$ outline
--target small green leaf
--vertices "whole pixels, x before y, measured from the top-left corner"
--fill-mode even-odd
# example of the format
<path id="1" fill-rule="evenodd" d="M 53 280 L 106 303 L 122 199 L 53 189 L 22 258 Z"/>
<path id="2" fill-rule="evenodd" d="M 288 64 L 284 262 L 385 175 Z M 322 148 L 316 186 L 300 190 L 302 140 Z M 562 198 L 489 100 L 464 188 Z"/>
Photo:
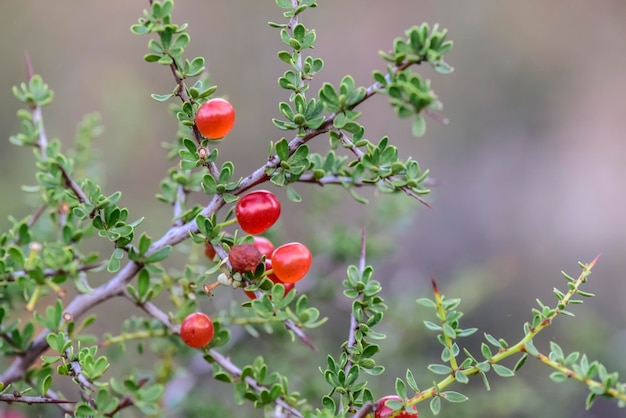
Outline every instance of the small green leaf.
<path id="1" fill-rule="evenodd" d="M 286 189 L 288 199 L 293 202 L 298 203 L 302 201 L 301 197 L 293 187 L 289 186 L 287 186 L 287 191 Z"/>
<path id="2" fill-rule="evenodd" d="M 282 162 L 288 160 L 289 156 L 289 147 L 286 138 L 283 138 L 275 144 L 276 153 Z"/>
<path id="3" fill-rule="evenodd" d="M 167 258 L 169 255 L 171 251 L 172 247 L 168 245 L 156 251 L 150 255 L 144 260 L 147 264 L 159 262 Z"/>
<path id="4" fill-rule="evenodd" d="M 455 374 L 455 377 L 456 381 L 462 384 L 465 384 L 469 382 L 469 379 L 467 375 L 459 371 L 458 370 Z"/>
<path id="5" fill-rule="evenodd" d="M 449 366 L 438 364 L 431 364 L 426 367 L 432 372 L 432 373 L 440 375 L 446 375 L 451 374 L 452 370 Z"/>
<path id="6" fill-rule="evenodd" d="M 436 306 L 437 306 L 435 302 L 428 298 L 421 298 L 417 300 L 417 303 L 425 307 L 430 308 L 436 308 Z"/>
<path id="7" fill-rule="evenodd" d="M 466 396 L 460 393 L 453 391 L 446 391 L 441 393 L 441 397 L 450 402 L 455 403 L 459 403 L 467 401 L 469 398 Z"/>
<path id="8" fill-rule="evenodd" d="M 491 365 L 495 373 L 502 377 L 511 377 L 515 375 L 515 373 L 510 369 L 502 365 L 498 364 L 493 364 Z"/>
<path id="9" fill-rule="evenodd" d="M 430 401 L 430 408 L 433 415 L 438 415 L 440 411 L 441 407 L 441 402 L 439 396 L 435 397 Z"/>
<path id="10" fill-rule="evenodd" d="M 141 299 L 145 296 L 149 289 L 150 285 L 150 275 L 146 269 L 144 268 L 139 272 L 137 282 L 137 289 L 138 295 Z"/>
<path id="11" fill-rule="evenodd" d="M 425 134 L 426 130 L 426 122 L 424 117 L 422 114 L 418 114 L 415 118 L 412 125 L 412 132 L 413 136 L 417 137 L 421 137 Z"/>
<path id="12" fill-rule="evenodd" d="M 396 377 L 395 388 L 396 393 L 403 401 L 407 399 L 407 390 L 406 385 L 403 380 L 398 377 L 397 379 Z"/>
<path id="13" fill-rule="evenodd" d="M 155 100 L 159 102 L 164 102 L 168 100 L 172 97 L 173 97 L 173 94 L 166 94 L 162 95 L 156 94 L 151 94 L 151 97 Z"/>
<path id="14" fill-rule="evenodd" d="M 419 389 L 416 383 L 413 375 L 411 371 L 412 370 L 407 369 L 406 375 L 406 379 L 407 383 L 411 389 L 417 393 L 418 391 L 419 393 Z"/>
<path id="15" fill-rule="evenodd" d="M 528 356 L 525 352 L 520 359 L 518 361 L 515 366 L 513 370 L 516 371 L 518 371 L 524 364 Z"/>
<path id="16" fill-rule="evenodd" d="M 560 372 L 554 372 L 550 374 L 550 379 L 554 381 L 554 382 L 561 383 L 567 380 L 568 380 L 568 376 L 564 373 Z"/>
<path id="17" fill-rule="evenodd" d="M 585 406 L 586 410 L 589 410 L 592 406 L 595 400 L 596 396 L 596 394 L 592 392 L 590 392 L 587 397 L 586 399 Z"/>

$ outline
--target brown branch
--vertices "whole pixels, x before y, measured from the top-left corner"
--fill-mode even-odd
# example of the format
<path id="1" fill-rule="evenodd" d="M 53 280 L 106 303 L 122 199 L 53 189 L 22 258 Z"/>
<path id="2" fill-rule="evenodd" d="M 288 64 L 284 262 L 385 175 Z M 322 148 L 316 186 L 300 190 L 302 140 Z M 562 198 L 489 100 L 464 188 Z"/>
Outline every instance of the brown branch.
<path id="1" fill-rule="evenodd" d="M 155 305 L 150 302 L 146 302 L 142 303 L 137 301 L 132 297 L 128 291 L 124 290 L 121 295 L 126 298 L 149 315 L 162 323 L 169 329 L 176 334 L 180 334 L 180 326 L 173 324 L 170 320 L 169 316 Z"/>
<path id="2" fill-rule="evenodd" d="M 170 56 L 172 60 L 172 64 L 170 64 L 170 68 L 178 86 L 178 90 L 176 94 L 184 103 L 192 103 L 191 99 L 187 93 L 186 89 L 186 85 L 183 78 L 179 76 L 180 69 L 177 64 L 175 59 Z M 215 179 L 219 179 L 219 170 L 214 162 L 205 162 L 205 166 L 208 168 L 209 172 Z M 200 145 L 204 139 L 202 135 L 194 122 L 192 129 L 192 131 L 198 145 Z"/>
<path id="3" fill-rule="evenodd" d="M 415 199 L 427 207 L 432 208 L 431 206 L 408 186 L 401 186 L 399 187 L 392 184 L 392 178 L 381 178 L 381 180 L 385 182 L 395 189 L 399 189 L 409 196 Z M 338 133 L 342 142 L 344 143 L 357 158 L 359 160 L 363 159 L 364 153 L 359 148 L 355 146 L 351 139 L 346 136 L 341 130 Z"/>
<path id="4" fill-rule="evenodd" d="M 78 184 L 69 174 L 62 165 L 58 164 L 65 182 L 65 186 L 74 192 L 77 198 L 80 203 L 86 203 L 90 201 L 82 189 Z"/>
<path id="5" fill-rule="evenodd" d="M 155 305 L 150 302 L 139 303 L 132 298 L 125 290 L 122 295 L 127 298 L 137 306 L 154 318 L 161 322 L 175 334 L 180 334 L 180 326 L 172 324 L 167 314 L 161 310 Z M 233 363 L 229 359 L 218 352 L 214 349 L 209 349 L 208 352 L 213 359 L 218 364 L 233 377 L 238 378 L 241 376 L 242 370 Z M 276 404 L 288 411 L 294 417 L 302 417 L 302 414 L 295 408 L 286 403 L 283 398 L 277 398 Z M 260 393 L 267 388 L 259 383 L 251 377 L 246 377 L 245 381 L 256 391 Z"/>
<path id="6" fill-rule="evenodd" d="M 183 185 L 178 185 L 176 194 L 175 199 L 173 205 L 173 212 L 174 226 L 180 226 L 184 223 L 182 217 L 184 210 L 184 204 L 187 198 L 187 193 Z"/>
<path id="7" fill-rule="evenodd" d="M 80 316 L 101 303 L 119 294 L 141 269 L 143 265 L 130 260 L 117 274 L 106 283 L 94 289 L 91 293 L 78 295 L 67 305 L 64 317 L 72 320 Z M 13 362 L 0 376 L 0 380 L 6 385 L 22 378 L 31 365 L 44 353 L 48 346 L 45 338 L 49 331 L 44 329 L 34 340 L 29 350 L 22 356 L 16 358 Z M 168 245 L 175 245 L 189 238 L 189 232 L 197 233 L 198 229 L 195 219 L 185 224 L 171 227 L 164 235 L 152 244 L 147 254 L 148 255 Z M 239 185 L 232 193 L 238 195 L 269 179 L 266 171 L 276 168 L 280 163 L 280 158 L 275 154 L 269 158 L 267 162 L 242 180 Z M 289 155 L 293 154 L 299 146 L 324 133 L 329 131 L 337 114 L 333 113 L 327 117 L 319 128 L 307 131 L 304 136 L 293 138 L 289 143 Z M 216 213 L 224 204 L 223 198 L 218 195 L 214 195 L 210 203 L 199 213 L 207 218 Z M 349 109 L 353 109 L 374 95 L 383 86 L 379 83 L 375 83 L 366 89 L 366 93 L 361 100 L 353 104 Z M 414 63 L 406 63 L 397 67 L 393 71 L 401 71 Z"/>
<path id="8" fill-rule="evenodd" d="M 374 412 L 374 405 L 370 402 L 366 402 L 360 410 L 355 413 L 352 418 L 364 418 L 368 416 L 371 412 Z"/>
<path id="9" fill-rule="evenodd" d="M 29 228 L 33 227 L 38 220 L 48 207 L 47 205 L 42 205 L 32 216 L 27 223 L 27 225 Z"/>
<path id="10" fill-rule="evenodd" d="M 73 417 L 74 412 L 74 408 L 67 405 L 72 404 L 76 402 L 66 400 L 61 398 L 55 391 L 49 389 L 46 394 L 45 398 L 49 398 L 58 401 L 64 401 L 55 403 L 60 410 L 67 414 Z M 26 381 L 31 387 L 35 386 L 35 385 L 31 378 Z"/>
<path id="11" fill-rule="evenodd" d="M 73 404 L 77 402 L 72 401 L 59 399 L 55 399 L 50 397 L 34 396 L 24 396 L 18 393 L 14 393 L 12 394 L 0 394 L 0 402 L 13 403 L 25 403 L 30 405 L 35 404 Z"/>
<path id="12" fill-rule="evenodd" d="M 0 281 L 13 282 L 18 277 L 27 276 L 29 271 L 23 270 L 18 270 L 4 276 L 0 276 Z M 43 273 L 44 277 L 66 276 L 71 273 L 69 270 L 59 269 L 45 269 Z M 84 272 L 104 267 L 107 263 L 95 263 L 81 266 L 76 269 L 76 272 Z"/>
<path id="13" fill-rule="evenodd" d="M 119 403 L 117 407 L 111 412 L 103 415 L 107 417 L 112 417 L 116 415 L 119 411 L 127 407 L 134 405 L 134 398 L 129 394 L 128 394 L 121 398 Z M 143 378 L 137 382 L 137 389 L 139 389 L 146 384 L 150 380 L 147 378 Z"/>
<path id="14" fill-rule="evenodd" d="M 48 143 L 42 116 L 42 110 L 40 106 L 36 105 L 31 107 L 33 118 L 33 124 L 39 133 L 37 142 L 36 147 L 41 151 L 42 160 L 47 160 L 46 150 Z M 24 57 L 26 67 L 27 75 L 28 80 L 30 81 L 34 75 L 34 71 L 30 55 L 26 50 Z"/>
<path id="15" fill-rule="evenodd" d="M 356 345 L 356 337 L 355 333 L 359 325 L 352 309 L 351 311 L 350 318 L 350 322 L 349 335 L 346 348 L 348 359 L 344 368 L 344 372 L 347 377 L 349 372 L 352 365 L 352 356 L 349 352 L 350 348 Z M 361 249 L 359 263 L 359 271 L 362 276 L 365 269 L 366 253 L 366 229 L 367 228 L 363 227 L 361 237 Z M 343 408 L 342 402 L 340 400 L 340 410 L 344 409 Z M 343 398 L 343 393 L 340 397 Z"/>

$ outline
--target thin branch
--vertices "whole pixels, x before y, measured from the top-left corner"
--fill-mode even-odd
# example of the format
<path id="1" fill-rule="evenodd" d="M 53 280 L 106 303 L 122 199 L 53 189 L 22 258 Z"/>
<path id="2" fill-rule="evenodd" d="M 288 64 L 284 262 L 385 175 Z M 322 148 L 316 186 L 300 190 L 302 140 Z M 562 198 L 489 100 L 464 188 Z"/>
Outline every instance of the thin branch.
<path id="1" fill-rule="evenodd" d="M 65 182 L 65 186 L 73 191 L 80 203 L 86 203 L 90 201 L 82 189 L 78 184 L 69 174 L 62 165 L 59 164 L 58 166 L 60 169 Z"/>
<path id="2" fill-rule="evenodd" d="M 187 193 L 183 185 L 178 185 L 176 195 L 173 206 L 173 212 L 174 226 L 180 226 L 184 223 L 182 217 L 184 210 L 184 205 L 186 201 L 187 197 Z"/>
<path id="3" fill-rule="evenodd" d="M 17 392 L 12 394 L 0 394 L 0 402 L 15 403 L 25 403 L 30 405 L 35 404 L 73 404 L 77 402 L 72 401 L 59 399 L 55 399 L 50 397 L 34 396 L 23 396 Z"/>
<path id="4" fill-rule="evenodd" d="M 34 226 L 41 216 L 44 213 L 48 206 L 44 204 L 34 213 L 27 223 L 27 226 L 30 228 Z"/>
<path id="5" fill-rule="evenodd" d="M 275 154 L 268 159 L 267 163 L 260 167 L 242 180 L 237 188 L 231 193 L 238 195 L 255 186 L 268 180 L 270 177 L 267 173 L 278 167 L 280 163 L 280 158 Z M 292 155 L 300 146 L 308 142 L 314 138 L 327 132 L 333 127 L 333 123 L 338 114 L 332 112 L 317 129 L 310 129 L 306 131 L 305 135 L 294 137 L 288 144 L 289 155 Z M 376 82 L 365 89 L 365 93 L 361 99 L 350 106 L 347 110 L 352 110 L 380 91 L 383 86 L 381 83 Z M 392 68 L 392 73 L 397 73 L 415 64 L 420 64 L 421 62 L 408 62 Z M 391 78 L 388 73 L 385 77 L 387 81 Z"/>
<path id="6" fill-rule="evenodd" d="M 73 273 L 68 270 L 60 269 L 44 269 L 43 274 L 44 277 L 67 276 Z M 13 282 L 16 278 L 26 276 L 28 275 L 28 271 L 24 270 L 19 270 L 11 273 L 5 276 L 0 276 L 0 282 L 4 281 L 7 282 Z M 84 272 L 104 267 L 107 263 L 94 263 L 92 264 L 88 264 L 78 267 L 74 272 Z"/>
<path id="7" fill-rule="evenodd" d="M 107 417 L 112 417 L 116 415 L 119 411 L 127 407 L 134 405 L 134 398 L 129 394 L 122 397 L 118 405 L 114 410 L 109 413 L 103 415 Z M 146 384 L 150 380 L 147 378 L 143 378 L 137 382 L 137 389 L 139 389 Z"/>
<path id="8" fill-rule="evenodd" d="M 233 377 L 237 378 L 241 376 L 242 370 L 230 361 L 231 360 L 218 352 L 210 348 L 209 353 L 214 360 L 218 364 Z M 282 398 L 277 398 L 275 403 L 287 411 L 291 416 L 301 418 L 302 416 L 299 410 L 285 402 Z M 249 376 L 245 378 L 246 383 L 252 388 L 259 393 L 268 388 L 260 384 L 254 379 Z"/>
<path id="9" fill-rule="evenodd" d="M 33 124 L 38 131 L 38 139 L 36 145 L 41 153 L 42 161 L 47 159 L 46 149 L 48 145 L 48 141 L 43 122 L 42 114 L 42 110 L 40 106 L 35 105 L 31 107 L 32 112 L 33 116 Z M 31 58 L 28 52 L 25 52 L 24 56 L 28 80 L 30 81 L 34 75 L 34 71 Z"/>
<path id="10" fill-rule="evenodd" d="M 399 187 L 392 184 L 392 178 L 384 178 L 381 180 L 388 184 L 395 189 L 401 190 L 409 196 L 417 200 L 424 205 L 429 208 L 431 208 L 431 206 L 408 186 L 401 186 Z M 353 153 L 360 161 L 363 158 L 364 154 L 344 133 L 340 130 L 339 135 L 341 140 Z"/>
<path id="11" fill-rule="evenodd" d="M 147 313 L 161 322 L 175 334 L 180 334 L 180 326 L 172 324 L 167 314 L 161 310 L 155 305 L 150 302 L 138 303 L 126 291 L 122 294 Z M 229 359 L 213 349 L 209 349 L 208 352 L 213 359 L 218 364 L 233 377 L 238 378 L 241 376 L 242 370 L 233 363 Z M 281 397 L 274 402 L 278 405 L 289 412 L 293 417 L 302 417 L 302 414 L 295 408 L 286 403 Z M 245 380 L 254 390 L 260 393 L 268 388 L 258 383 L 254 378 L 248 376 Z"/>
<path id="12" fill-rule="evenodd" d="M 349 351 L 356 343 L 356 338 L 355 334 L 359 324 L 354 314 L 354 310 L 351 310 L 350 321 L 349 335 L 347 343 L 346 352 L 348 352 L 348 359 L 344 368 L 344 372 L 346 376 L 347 376 L 352 366 L 352 356 Z M 365 269 L 366 255 L 366 229 L 365 227 L 362 228 L 361 243 L 361 249 L 359 261 L 359 270 L 361 277 Z M 340 408 L 343 408 L 342 402 L 340 402 Z M 343 398 L 343 393 L 340 397 Z"/>
<path id="13" fill-rule="evenodd" d="M 352 418 L 363 418 L 367 417 L 370 413 L 374 412 L 374 405 L 370 402 L 366 402 L 360 410 L 358 410 Z"/>
<path id="14" fill-rule="evenodd" d="M 179 77 L 180 69 L 177 64 L 175 59 L 172 57 L 172 64 L 169 66 L 178 86 L 178 90 L 176 95 L 185 103 L 191 103 L 192 101 L 187 93 L 186 88 L 187 88 L 183 78 Z M 204 165 L 208 168 L 210 174 L 216 179 L 219 178 L 219 170 L 214 162 L 209 162 Z M 198 129 L 195 123 L 193 124 L 192 131 L 198 145 L 201 144 L 204 138 Z"/>
<path id="15" fill-rule="evenodd" d="M 69 348 L 65 353 L 65 357 L 70 363 L 70 376 L 74 377 L 77 381 L 83 390 L 84 394 L 89 397 L 87 390 L 92 392 L 96 392 L 97 390 L 96 386 L 88 379 L 86 378 L 82 372 L 82 367 L 79 362 L 77 358 L 71 359 L 71 354 Z"/>
<path id="16" fill-rule="evenodd" d="M 72 320 L 80 316 L 101 303 L 119 294 L 141 269 L 142 265 L 138 262 L 130 261 L 112 278 L 106 283 L 96 288 L 90 293 L 76 296 L 66 307 L 64 317 Z M 50 332 L 44 329 L 34 340 L 31 347 L 25 355 L 16 358 L 10 366 L 0 375 L 0 379 L 3 383 L 8 384 L 20 379 L 30 367 L 48 347 L 45 337 Z M 180 226 L 173 226 L 160 238 L 152 244 L 146 255 L 149 255 L 168 245 L 175 245 L 189 238 L 189 232 L 197 233 L 198 229 L 195 219 Z M 270 178 L 265 170 L 275 169 L 280 163 L 280 159 L 275 153 L 268 161 L 241 181 L 239 185 L 232 193 L 237 196 Z M 333 113 L 327 117 L 319 128 L 307 131 L 305 135 L 301 137 L 296 136 L 289 143 L 289 155 L 293 154 L 299 146 L 324 133 L 329 131 L 337 114 Z M 218 195 L 214 195 L 210 203 L 199 213 L 207 218 L 216 213 L 224 204 L 223 198 Z M 361 100 L 353 104 L 349 109 L 353 109 L 374 95 L 383 86 L 376 82 L 366 89 L 366 93 Z M 415 63 L 406 63 L 394 68 L 394 72 L 404 70 Z"/>
<path id="17" fill-rule="evenodd" d="M 125 289 L 122 293 L 122 297 L 123 296 L 145 312 L 152 317 L 156 319 L 165 325 L 169 329 L 173 332 L 179 334 L 180 332 L 180 326 L 173 324 L 170 320 L 169 316 L 155 305 L 150 302 L 143 302 L 143 303 L 136 301 Z"/>
<path id="18" fill-rule="evenodd" d="M 65 402 L 57 402 L 56 404 L 59 409 L 65 413 L 73 416 L 74 412 L 74 408 L 67 405 L 72 404 L 76 402 L 66 400 L 61 398 L 55 391 L 49 389 L 46 393 L 46 397 L 54 400 L 61 401 Z M 31 387 L 35 386 L 35 385 L 31 378 L 26 381 Z"/>
<path id="19" fill-rule="evenodd" d="M 296 51 L 297 58 L 295 63 L 295 67 L 297 68 L 299 73 L 300 79 L 298 83 L 298 89 L 301 90 L 305 87 L 305 84 L 303 76 L 304 73 L 302 63 L 302 55 L 301 50 Z M 291 18 L 288 24 L 289 30 L 293 33 L 294 28 L 299 24 L 300 14 L 294 14 Z M 291 3 L 294 10 L 299 6 L 300 0 L 291 0 Z M 300 94 L 304 95 L 304 93 L 300 90 Z"/>
<path id="20" fill-rule="evenodd" d="M 315 178 L 314 173 L 308 172 L 300 176 L 297 181 L 303 183 L 317 184 L 322 187 L 328 185 L 339 185 L 353 187 L 363 187 L 372 186 L 374 183 L 366 183 L 362 181 L 357 181 L 355 182 L 353 178 L 348 176 L 340 176 L 333 174 L 326 175 L 319 178 Z M 441 182 L 436 179 L 428 177 L 423 181 L 424 185 L 431 187 L 438 186 Z"/>

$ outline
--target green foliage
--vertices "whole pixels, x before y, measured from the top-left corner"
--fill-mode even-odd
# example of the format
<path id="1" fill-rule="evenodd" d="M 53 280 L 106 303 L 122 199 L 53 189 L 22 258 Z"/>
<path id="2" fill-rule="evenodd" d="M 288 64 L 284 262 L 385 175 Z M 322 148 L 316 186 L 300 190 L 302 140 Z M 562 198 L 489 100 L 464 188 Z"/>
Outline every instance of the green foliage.
<path id="1" fill-rule="evenodd" d="M 104 191 L 94 167 L 93 141 L 104 133 L 98 115 L 87 115 L 78 126 L 73 148 L 65 149 L 59 139 L 48 140 L 44 129 L 42 107 L 51 103 L 54 94 L 29 65 L 29 79 L 12 90 L 25 107 L 17 112 L 21 130 L 9 142 L 34 149 L 37 185 L 23 188 L 38 198 L 42 209 L 22 219 L 10 218 L 11 226 L 0 235 L 0 353 L 8 366 L 0 375 L 0 401 L 57 405 L 67 415 L 81 417 L 116 417 L 127 407 L 147 416 L 159 416 L 167 386 L 184 370 L 180 361 L 193 352 L 179 338 L 181 321 L 215 295 L 213 289 L 254 292 L 255 300 L 233 304 L 213 314 L 214 336 L 198 357 L 210 367 L 212 379 L 229 384 L 235 405 L 248 404 L 275 416 L 309 417 L 366 416 L 375 410 L 377 398 L 368 384 L 386 371 L 377 361 L 385 335 L 377 330 L 389 308 L 380 295 L 383 289 L 365 258 L 366 238 L 363 232 L 359 265 L 349 265 L 342 293 L 350 304 L 348 337 L 335 355 L 328 354 L 318 379 L 329 386 L 320 400 L 309 399 L 289 385 L 290 376 L 255 352 L 239 366 L 229 356 L 230 347 L 237 343 L 236 326 L 255 336 L 275 333 L 279 345 L 280 330 L 312 350 L 318 349 L 306 333 L 327 323 L 312 297 L 273 282 L 265 263 L 260 263 L 254 272 L 234 273 L 227 255 L 234 245 L 253 242 L 251 237 L 229 227 L 235 224 L 234 205 L 242 194 L 260 184 L 285 188 L 289 201 L 303 201 L 296 184 L 339 185 L 357 201 L 368 203 L 356 190 L 370 186 L 383 193 L 401 193 L 427 205 L 422 196 L 428 193 L 428 171 L 412 158 L 402 158 L 391 137 L 369 140 L 358 107 L 374 96 L 386 95 L 399 118 L 413 118 L 412 133 L 419 137 L 426 132 L 425 118 L 442 108 L 429 82 L 414 70 L 417 65 L 428 64 L 443 75 L 453 70 L 443 59 L 452 46 L 445 31 L 425 23 L 409 29 L 381 56 L 387 65 L 385 71 L 373 71 L 374 84 L 359 87 L 348 74 L 336 86 L 324 81 L 317 93 L 311 93 L 311 82 L 324 69 L 323 59 L 307 55 L 315 47 L 316 31 L 301 22 L 303 14 L 318 6 L 314 0 L 275 0 L 287 22 L 271 23 L 284 45 L 276 56 L 286 67 L 277 84 L 289 95 L 277 105 L 281 117 L 272 121 L 283 136 L 270 141 L 268 154 L 257 169 L 244 176 L 237 174 L 235 162 L 219 160 L 219 143 L 205 139 L 194 124 L 198 108 L 217 91 L 205 71 L 205 58 L 184 56 L 191 39 L 186 24 L 173 24 L 173 0 L 153 1 L 130 31 L 137 35 L 150 35 L 145 62 L 165 65 L 173 76 L 172 86 L 150 96 L 158 102 L 168 102 L 178 131 L 165 146 L 173 163 L 161 183 L 157 199 L 173 212 L 171 227 L 159 238 L 136 232 L 144 217 L 131 215 L 118 191 Z M 573 316 L 567 307 L 593 295 L 580 290 L 596 261 L 592 261 L 576 279 L 566 275 L 568 291 L 553 290 L 558 302 L 552 307 L 541 303 L 524 327 L 524 335 L 515 345 L 486 334 L 478 355 L 464 347 L 462 338 L 474 334 L 478 328 L 461 328 L 460 299 L 444 297 L 434 284 L 434 299 L 420 298 L 417 303 L 435 312 L 436 321 L 423 321 L 442 347 L 439 362 L 426 366 L 437 381 L 409 369 L 395 380 L 395 391 L 401 400 L 387 403 L 392 409 L 409 408 L 428 400 L 433 415 L 441 412 L 442 400 L 459 404 L 469 398 L 447 386 L 467 384 L 472 376 L 479 375 L 489 390 L 488 377 L 513 377 L 530 356 L 552 368 L 553 381 L 578 380 L 588 387 L 587 408 L 600 395 L 617 399 L 621 407 L 626 401 L 626 385 L 602 364 L 577 351 L 569 354 L 552 341 L 548 356 L 541 353 L 532 340 L 559 315 Z M 97 306 L 115 298 L 122 298 L 141 311 L 125 319 L 115 334 L 93 335 L 87 332 L 96 319 L 95 313 L 77 321 Z M 130 370 L 115 370 L 115 356 L 130 349 L 153 355 L 153 371 L 138 365 Z M 215 264 L 207 270 L 183 243 L 188 237 L 194 246 L 206 245 L 216 250 Z M 338 259 L 349 254 L 350 238 L 337 236 L 332 246 Z M 91 241 L 100 240 L 108 245 L 111 253 L 90 253 Z M 62 380 L 72 380 L 80 395 L 60 393 Z M 312 153 L 309 141 L 328 139 L 328 150 Z M 177 245 L 186 256 L 183 268 L 177 268 L 173 250 Z M 107 278 L 103 284 L 90 284 L 91 274 L 102 271 Z M 512 356 L 519 358 L 513 368 L 500 363 Z M 189 203 L 192 195 L 201 195 L 204 205 Z M 25 308 L 28 318 L 20 317 L 18 308 Z M 204 415 L 212 406 L 201 405 Z"/>

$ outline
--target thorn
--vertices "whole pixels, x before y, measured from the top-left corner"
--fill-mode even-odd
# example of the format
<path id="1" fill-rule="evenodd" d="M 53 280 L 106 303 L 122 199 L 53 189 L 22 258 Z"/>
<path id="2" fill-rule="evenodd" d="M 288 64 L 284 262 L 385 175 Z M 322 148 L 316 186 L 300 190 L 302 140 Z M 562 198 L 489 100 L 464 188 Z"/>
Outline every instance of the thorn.
<path id="1" fill-rule="evenodd" d="M 435 281 L 435 278 L 431 276 L 431 280 L 433 288 L 435 295 L 439 295 L 439 291 L 437 285 Z"/>
<path id="2" fill-rule="evenodd" d="M 440 123 L 444 125 L 448 125 L 449 123 L 449 119 L 431 109 L 426 108 L 425 110 L 424 108 L 424 114 L 429 117 L 435 121 Z"/>
<path id="3" fill-rule="evenodd" d="M 603 253 L 601 253 L 597 255 L 591 262 L 587 264 L 587 270 L 588 270 L 592 269 L 595 265 L 596 263 L 599 259 L 602 254 Z"/>
<path id="4" fill-rule="evenodd" d="M 33 77 L 34 73 L 34 72 L 30 55 L 27 49 L 24 53 L 24 58 L 27 74 L 28 80 L 29 80 Z"/>

